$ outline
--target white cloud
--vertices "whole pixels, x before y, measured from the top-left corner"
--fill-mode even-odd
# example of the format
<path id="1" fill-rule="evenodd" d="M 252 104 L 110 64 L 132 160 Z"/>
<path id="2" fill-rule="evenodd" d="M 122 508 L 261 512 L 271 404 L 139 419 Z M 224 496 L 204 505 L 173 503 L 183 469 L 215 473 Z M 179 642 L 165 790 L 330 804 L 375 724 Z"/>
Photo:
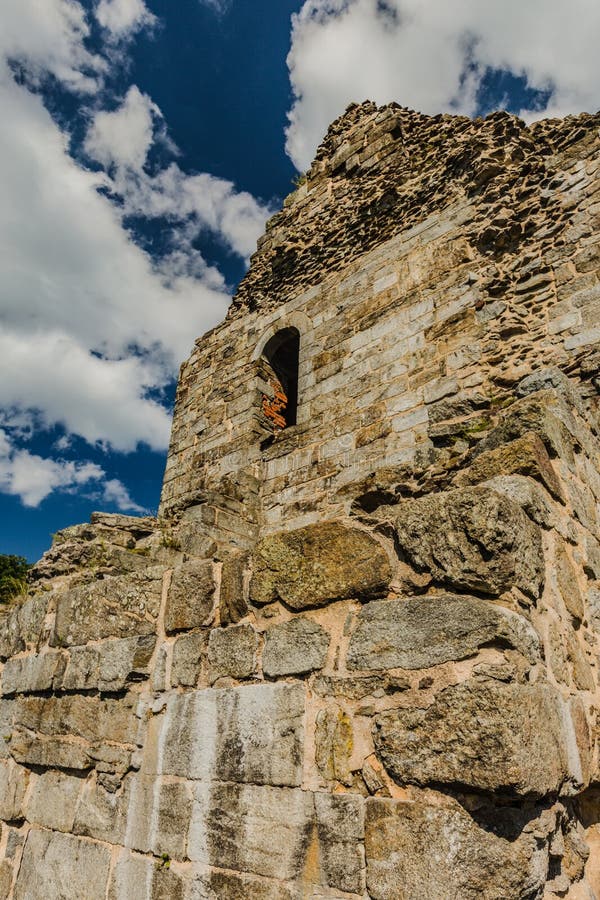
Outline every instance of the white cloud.
<path id="1" fill-rule="evenodd" d="M 147 8 L 142 0 L 100 0 L 95 14 L 99 24 L 117 38 L 121 38 L 143 27 L 153 25 L 156 19 Z"/>
<path id="2" fill-rule="evenodd" d="M 0 132 L 0 311 L 0 421 L 21 444 L 7 444 L 7 433 L 0 431 L 0 490 L 19 496 L 26 505 L 36 505 L 53 490 L 93 489 L 119 508 L 141 511 L 118 480 L 108 479 L 101 467 L 35 455 L 21 445 L 37 429 L 63 425 L 67 434 L 51 449 L 56 455 L 68 449 L 71 434 L 107 448 L 127 452 L 144 442 L 157 451 L 167 448 L 171 417 L 157 398 L 198 336 L 222 318 L 230 301 L 221 272 L 208 265 L 192 243 L 201 229 L 210 229 L 238 254 L 248 256 L 268 212 L 248 194 L 236 191 L 231 183 L 206 175 L 187 175 L 175 164 L 153 175 L 144 170 L 147 155 L 155 141 L 172 150 L 158 106 L 133 85 L 116 111 L 103 110 L 103 78 L 109 66 L 122 64 L 123 41 L 155 20 L 141 0 L 101 0 L 93 10 L 108 42 L 94 53 L 86 49 L 90 20 L 78 0 L 4 0 L 0 38 L 0 100 L 5 126 Z M 87 171 L 71 157 L 69 135 L 62 132 L 43 105 L 42 94 L 30 90 L 43 84 L 44 75 L 51 74 L 78 95 L 91 116 L 86 149 L 107 171 Z M 123 225 L 123 217 L 133 211 L 149 217 L 168 216 L 174 251 L 157 261 L 150 258 L 134 241 Z M 16 81 L 9 66 L 17 63 L 25 82 Z M 105 195 L 121 191 L 121 204 Z"/>
<path id="3" fill-rule="evenodd" d="M 487 68 L 503 69 L 526 78 L 531 88 L 552 91 L 543 114 L 557 115 L 597 109 L 600 104 L 600 55 L 597 49 L 597 36 L 600 31 L 600 5 L 594 0 L 574 0 L 567 6 L 563 0 L 505 0 L 501 3 L 476 0 L 325 0 L 307 0 L 299 13 L 293 17 L 292 44 L 288 60 L 294 98 L 287 135 L 287 151 L 299 170 L 307 168 L 328 125 L 352 101 L 371 99 L 381 104 L 394 101 L 433 115 L 441 111 L 475 113 L 477 89 Z"/>
<path id="4" fill-rule="evenodd" d="M 103 500 L 107 503 L 116 505 L 120 511 L 129 511 L 142 514 L 148 511 L 146 509 L 133 501 L 126 487 L 118 479 L 110 479 L 105 482 L 103 492 Z"/>
<path id="5" fill-rule="evenodd" d="M 153 117 L 159 113 L 158 108 L 147 95 L 141 93 L 137 86 L 131 86 L 121 106 L 114 112 L 102 111 L 97 112 L 87 133 L 84 146 L 87 153 L 107 168 L 113 165 L 141 170 L 145 164 L 148 152 L 153 142 Z"/>
<path id="6" fill-rule="evenodd" d="M 272 210 L 260 203 L 249 192 L 238 191 L 231 182 L 205 173 L 194 175 L 185 174 L 175 162 L 151 176 L 144 169 L 148 153 L 155 140 L 169 144 L 160 110 L 148 97 L 132 85 L 120 107 L 112 112 L 100 111 L 94 116 L 85 139 L 84 149 L 91 157 L 108 168 L 114 167 L 111 188 L 124 199 L 124 211 L 149 218 L 166 217 L 173 222 L 185 223 L 185 229 L 181 237 L 189 241 L 205 228 L 217 234 L 232 251 L 247 259 L 254 250 L 267 218 Z"/>
<path id="7" fill-rule="evenodd" d="M 124 485 L 116 479 L 106 479 L 106 474 L 101 467 L 93 463 L 49 459 L 32 453 L 25 449 L 14 446 L 7 432 L 0 428 L 0 490 L 19 498 L 26 507 L 36 507 L 52 492 L 58 490 L 71 492 L 86 488 L 100 489 L 104 500 L 108 503 L 116 505 L 118 509 L 144 513 L 143 508 L 133 501 Z"/>

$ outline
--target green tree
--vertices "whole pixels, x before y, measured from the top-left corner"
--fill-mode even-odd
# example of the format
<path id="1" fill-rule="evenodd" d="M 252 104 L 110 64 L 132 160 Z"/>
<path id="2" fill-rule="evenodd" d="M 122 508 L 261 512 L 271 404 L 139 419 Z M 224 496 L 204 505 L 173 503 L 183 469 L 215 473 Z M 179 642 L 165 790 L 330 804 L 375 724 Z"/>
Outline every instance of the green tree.
<path id="1" fill-rule="evenodd" d="M 26 584 L 26 578 L 30 565 L 24 557 L 14 555 L 0 554 L 0 603 L 6 603 L 25 590 Z"/>

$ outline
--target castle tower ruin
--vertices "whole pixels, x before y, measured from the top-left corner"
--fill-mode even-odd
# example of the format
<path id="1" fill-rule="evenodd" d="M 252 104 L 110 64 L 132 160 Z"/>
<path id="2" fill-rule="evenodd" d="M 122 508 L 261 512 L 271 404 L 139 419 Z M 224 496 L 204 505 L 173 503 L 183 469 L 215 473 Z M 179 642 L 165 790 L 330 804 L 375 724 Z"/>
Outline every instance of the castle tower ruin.
<path id="1" fill-rule="evenodd" d="M 600 383 L 600 114 L 526 124 L 504 112 L 475 120 L 365 104 L 351 106 L 330 128 L 309 171 L 269 224 L 224 323 L 199 339 L 179 379 L 171 442 L 158 519 L 95 514 L 90 524 L 64 530 L 35 569 L 29 595 L 5 613 L 0 630 L 0 896 L 18 900 L 449 900 L 600 900 L 600 786 L 597 721 L 600 638 L 600 447 L 597 424 Z"/>

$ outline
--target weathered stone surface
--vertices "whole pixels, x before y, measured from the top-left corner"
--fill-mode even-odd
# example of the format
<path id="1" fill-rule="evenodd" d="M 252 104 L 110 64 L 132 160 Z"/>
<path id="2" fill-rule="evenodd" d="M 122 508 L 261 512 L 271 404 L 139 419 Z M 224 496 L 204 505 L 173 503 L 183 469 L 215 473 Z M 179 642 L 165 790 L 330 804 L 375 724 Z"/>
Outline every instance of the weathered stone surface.
<path id="1" fill-rule="evenodd" d="M 17 820 L 23 818 L 24 802 L 25 795 L 29 782 L 30 772 L 10 761 L 0 763 L 0 819 L 7 821 Z"/>
<path id="2" fill-rule="evenodd" d="M 62 682 L 63 690 L 80 690 L 97 689 L 103 691 L 119 691 L 128 683 L 148 676 L 149 664 L 156 642 L 155 635 L 143 635 L 138 637 L 108 640 L 99 644 L 82 647 L 74 647 L 71 651 L 69 661 Z"/>
<path id="3" fill-rule="evenodd" d="M 263 672 L 268 678 L 295 674 L 302 674 L 324 667 L 330 642 L 330 635 L 317 623 L 302 616 L 280 625 L 274 626 L 265 633 L 265 646 L 263 654 Z"/>
<path id="4" fill-rule="evenodd" d="M 0 659 L 6 659 L 24 649 L 24 641 L 21 632 L 21 625 L 19 619 L 19 607 L 13 607 L 12 609 L 0 612 Z"/>
<path id="5" fill-rule="evenodd" d="M 304 868 L 307 845 L 310 839 L 309 826 L 315 816 L 312 794 L 297 789 L 279 788 L 269 786 L 224 784 L 197 784 L 189 836 L 189 857 L 193 861 L 228 869 L 289 881 L 298 877 Z M 239 841 L 242 833 L 246 836 L 244 841 Z"/>
<path id="6" fill-rule="evenodd" d="M 169 859 L 158 860 L 134 854 L 127 850 L 122 850 L 118 857 L 112 875 L 106 900 L 185 900 L 189 900 L 184 880 L 172 867 Z"/>
<path id="7" fill-rule="evenodd" d="M 531 432 L 500 447 L 481 453 L 466 470 L 461 471 L 453 480 L 457 487 L 479 484 L 497 476 L 517 474 L 528 476 L 541 482 L 553 496 L 563 500 L 563 494 L 558 477 L 555 472 L 543 442 L 537 433 Z"/>
<path id="8" fill-rule="evenodd" d="M 239 679 L 247 678 L 255 673 L 257 665 L 258 636 L 251 625 L 239 625 L 224 629 L 219 628 L 211 630 L 208 643 L 208 659 L 211 671 L 211 680 L 216 681 L 219 677 L 228 676 Z"/>
<path id="9" fill-rule="evenodd" d="M 572 563 L 569 558 L 564 546 L 560 544 L 556 547 L 555 562 L 555 567 L 556 577 L 560 593 L 565 604 L 567 610 L 576 622 L 580 622 L 584 616 L 584 606 L 582 593 L 578 581 L 577 574 Z"/>
<path id="10" fill-rule="evenodd" d="M 7 661 L 2 672 L 1 685 L 1 692 L 4 697 L 18 693 L 25 693 L 40 692 L 60 688 L 67 660 L 66 654 L 59 652 L 50 651 L 46 653 L 13 658 Z"/>
<path id="11" fill-rule="evenodd" d="M 340 795 L 321 793 L 315 793 L 314 798 L 316 823 L 319 846 L 319 858 L 321 873 L 321 882 L 339 890 L 363 895 L 364 887 L 364 859 L 363 854 L 364 826 L 364 802 L 362 798 L 351 794 Z"/>
<path id="12" fill-rule="evenodd" d="M 84 785 L 83 779 L 51 770 L 42 774 L 36 781 L 27 806 L 27 820 L 34 824 L 57 831 L 72 833 L 79 795 Z"/>
<path id="13" fill-rule="evenodd" d="M 192 786 L 182 782 L 170 782 L 152 777 L 137 775 L 132 782 L 127 814 L 128 826 L 125 841 L 127 847 L 134 850 L 159 856 L 165 855 L 171 858 L 182 859 L 186 856 L 187 836 L 192 806 Z"/>
<path id="14" fill-rule="evenodd" d="M 97 759 L 104 757 L 105 764 L 110 764 L 111 758 L 117 767 L 126 766 L 129 754 L 112 745 L 117 744 L 131 745 L 135 742 L 137 734 L 137 723 L 133 698 L 125 697 L 119 700 L 77 695 L 58 697 L 23 697 L 12 709 L 13 726 L 9 748 L 11 755 L 19 762 L 31 765 L 69 769 L 87 769 L 93 767 Z"/>
<path id="15" fill-rule="evenodd" d="M 349 669 L 380 670 L 396 668 L 419 669 L 474 655 L 482 646 L 494 643 L 511 647 L 519 651 L 531 662 L 539 660 L 539 640 L 534 630 L 524 617 L 479 598 L 445 594 L 398 600 L 374 601 L 361 609 L 349 645 L 347 663 Z"/>
<path id="16" fill-rule="evenodd" d="M 107 888 L 111 854 L 109 848 L 95 843 L 55 832 L 41 831 L 35 828 L 30 831 L 26 841 L 21 865 L 14 892 L 15 900 L 47 900 L 51 897 L 66 900 L 104 900 Z"/>
<path id="17" fill-rule="evenodd" d="M 214 870 L 202 875 L 193 882 L 190 893 L 190 900 L 220 900 L 225 897 L 229 900 L 285 900 L 302 900 L 301 890 L 278 879 L 266 879 L 242 873 L 236 873 Z"/>
<path id="18" fill-rule="evenodd" d="M 519 507 L 507 498 L 484 487 L 458 489 L 402 502 L 394 519 L 399 544 L 408 559 L 419 571 L 430 572 L 436 582 L 461 590 L 473 590 L 497 596 L 515 586 L 534 598 L 538 597 L 543 582 L 544 564 L 540 532 Z"/>
<path id="19" fill-rule="evenodd" d="M 65 646 L 82 645 L 92 640 L 99 640 L 110 637 L 129 637 L 152 634 L 156 628 L 152 620 L 158 615 L 161 596 L 163 567 L 148 567 L 141 573 L 133 573 L 126 576 L 109 577 L 85 586 L 74 588 L 59 598 L 52 642 L 53 646 Z"/>
<path id="20" fill-rule="evenodd" d="M 209 636 L 207 631 L 203 631 L 180 635 L 173 644 L 171 668 L 171 686 L 183 685 L 182 686 L 194 687 L 198 680 L 202 665 L 202 657 L 206 656 Z"/>
<path id="21" fill-rule="evenodd" d="M 353 781 L 350 764 L 353 748 L 353 730 L 351 718 L 343 708 L 337 705 L 330 705 L 317 713 L 315 733 L 315 761 L 320 772 L 325 779 L 339 781 L 350 787 Z"/>
<path id="22" fill-rule="evenodd" d="M 279 599 L 294 610 L 318 607 L 334 601 L 353 597 L 365 599 L 385 593 L 391 577 L 391 569 L 387 555 L 379 543 L 369 533 L 337 523 L 325 523 L 282 533 L 261 540 L 253 557 L 254 567 L 250 588 L 251 600 L 260 605 Z"/>
<path id="23" fill-rule="evenodd" d="M 581 761 L 577 752 L 573 753 L 573 727 L 559 696 L 552 688 L 541 685 L 506 685 L 497 681 L 467 682 L 447 688 L 437 695 L 432 705 L 425 709 L 399 709 L 380 714 L 375 719 L 373 733 L 376 749 L 386 768 L 397 781 L 425 786 L 443 784 L 485 791 L 516 795 L 541 797 L 554 794 L 573 783 L 582 785 Z"/>
<path id="24" fill-rule="evenodd" d="M 88 778 L 83 787 L 77 806 L 73 830 L 74 834 L 88 837 L 114 844 L 123 844 L 125 839 L 128 814 L 131 777 L 128 775 L 122 788 L 118 792 L 106 790 L 94 777 Z"/>
<path id="25" fill-rule="evenodd" d="M 301 781 L 305 689 L 302 684 L 253 685 L 222 689 L 207 689 L 170 697 L 165 716 L 157 716 L 152 722 L 157 740 L 164 748 L 161 762 L 149 755 L 144 764 L 144 774 L 170 774 L 192 779 L 249 782 L 263 784 L 297 786 Z"/>
<path id="26" fill-rule="evenodd" d="M 224 559 L 222 567 L 219 599 L 220 605 L 220 623 L 224 626 L 237 623 L 247 614 L 248 608 L 245 598 L 245 588 L 244 584 L 245 570 L 248 564 L 248 554 L 239 552 L 228 556 Z"/>
<path id="27" fill-rule="evenodd" d="M 367 891 L 374 900 L 491 900 L 508 897 L 512 900 L 530 900 L 541 895 L 548 865 L 548 850 L 543 839 L 545 828 L 539 824 L 530 829 L 530 817 L 537 812 L 481 806 L 473 817 L 456 802 L 441 806 L 429 805 L 427 801 L 405 802 L 372 798 L 366 804 L 365 847 L 367 867 Z"/>
<path id="28" fill-rule="evenodd" d="M 208 561 L 199 561 L 193 560 L 179 566 L 174 570 L 169 589 L 165 614 L 165 630 L 169 633 L 210 624 L 214 615 L 215 587 L 212 562 Z"/>

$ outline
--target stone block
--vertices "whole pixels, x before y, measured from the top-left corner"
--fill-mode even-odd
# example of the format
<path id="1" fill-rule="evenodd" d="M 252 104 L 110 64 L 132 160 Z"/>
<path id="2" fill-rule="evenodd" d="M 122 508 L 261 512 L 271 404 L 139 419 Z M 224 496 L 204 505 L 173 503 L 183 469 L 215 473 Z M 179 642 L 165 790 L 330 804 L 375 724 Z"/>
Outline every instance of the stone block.
<path id="1" fill-rule="evenodd" d="M 273 626 L 265 634 L 265 645 L 263 653 L 263 672 L 268 677 L 276 677 L 297 674 L 304 674 L 322 668 L 325 663 L 330 642 L 330 635 L 317 623 L 304 617 L 298 617 L 280 625 Z"/>
<path id="2" fill-rule="evenodd" d="M 303 900 L 301 889 L 285 883 L 279 880 L 262 878 L 243 873 L 226 872 L 217 869 L 203 873 L 196 877 L 190 888 L 189 900 L 250 900 Z"/>
<path id="3" fill-rule="evenodd" d="M 42 654 L 33 654 L 26 656 L 9 659 L 4 666 L 1 681 L 1 692 L 3 696 L 8 696 L 18 693 L 29 693 L 46 691 L 60 687 L 67 660 L 66 653 L 50 651 Z"/>
<path id="4" fill-rule="evenodd" d="M 564 497 L 558 476 L 554 470 L 546 448 L 539 435 L 529 432 L 505 445 L 484 452 L 477 456 L 471 465 L 456 476 L 453 483 L 458 487 L 479 484 L 497 476 L 518 474 L 530 477 L 542 483 L 553 496 L 564 502 Z"/>
<path id="5" fill-rule="evenodd" d="M 165 613 L 165 629 L 168 633 L 195 628 L 210 624 L 214 618 L 215 598 L 215 586 L 212 562 L 192 560 L 179 566 L 174 570 L 169 588 Z"/>
<path id="6" fill-rule="evenodd" d="M 80 795 L 76 811 L 73 829 L 74 834 L 88 837 L 114 844 L 123 844 L 125 839 L 129 805 L 131 776 L 127 776 L 120 791 L 108 791 L 99 783 L 96 777 L 92 776 L 86 780 Z"/>
<path id="7" fill-rule="evenodd" d="M 335 703 L 320 710 L 316 717 L 315 740 L 315 761 L 320 772 L 325 779 L 332 781 L 338 781 L 348 786 L 353 784 L 353 776 L 350 767 L 350 760 L 352 755 L 354 738 L 352 720 L 346 711 L 340 706 Z"/>
<path id="8" fill-rule="evenodd" d="M 495 643 L 518 650 L 529 662 L 534 663 L 540 659 L 539 639 L 535 631 L 524 617 L 480 598 L 447 594 L 413 597 L 403 600 L 374 601 L 361 608 L 349 645 L 347 663 L 349 669 L 380 670 L 397 668 L 420 669 L 473 656 L 483 646 Z"/>
<path id="9" fill-rule="evenodd" d="M 105 900 L 112 854 L 108 847 L 90 841 L 52 831 L 42 831 L 34 828 L 29 832 L 25 845 L 21 864 L 14 891 L 14 900 L 48 900 L 53 897 L 65 900 Z"/>
<path id="10" fill-rule="evenodd" d="M 259 641 L 257 633 L 250 624 L 211 629 L 208 644 L 208 658 L 212 682 L 221 677 L 227 676 L 238 679 L 248 678 L 255 673 L 257 665 L 257 653 Z"/>
<path id="11" fill-rule="evenodd" d="M 196 784 L 193 812 L 189 835 L 189 856 L 192 861 L 225 869 L 289 881 L 297 878 L 303 871 L 314 811 L 312 794 L 296 789 L 250 784 L 243 785 L 214 783 Z"/>
<path id="12" fill-rule="evenodd" d="M 150 660 L 157 640 L 154 635 L 143 635 L 138 637 L 108 640 L 98 644 L 82 647 L 74 647 L 71 651 L 69 662 L 63 680 L 63 690 L 80 690 L 97 689 L 103 691 L 120 691 L 130 682 L 139 680 L 148 676 Z"/>
<path id="13" fill-rule="evenodd" d="M 79 795 L 84 784 L 83 779 L 52 770 L 41 774 L 35 783 L 28 802 L 26 813 L 27 820 L 33 824 L 61 832 L 71 832 L 73 828 Z"/>
<path id="14" fill-rule="evenodd" d="M 341 891 L 363 895 L 364 889 L 364 801 L 362 797 L 350 794 L 337 794 L 315 793 L 314 798 L 319 850 L 320 872 L 320 883 Z"/>
<path id="15" fill-rule="evenodd" d="M 6 821 L 21 820 L 24 816 L 24 800 L 30 777 L 29 771 L 11 761 L 2 761 L 0 765 L 0 819 Z"/>
<path id="16" fill-rule="evenodd" d="M 171 686 L 179 686 L 194 687 L 200 675 L 203 657 L 206 657 L 208 644 L 208 631 L 202 631 L 180 635 L 173 643 L 171 669 Z"/>
<path id="17" fill-rule="evenodd" d="M 260 605 L 279 599 L 293 610 L 323 606 L 333 601 L 351 598 L 368 599 L 386 593 L 391 577 L 391 567 L 386 553 L 380 544 L 367 532 L 335 522 L 328 522 L 309 526 L 292 531 L 279 533 L 263 539 L 257 546 L 253 560 L 254 566 L 250 589 L 251 601 Z"/>
<path id="18" fill-rule="evenodd" d="M 17 606 L 11 609 L 0 613 L 0 659 L 4 660 L 21 651 L 25 646 L 21 631 L 21 625 L 19 619 L 19 610 Z"/>
<path id="19" fill-rule="evenodd" d="M 193 895 L 186 892 L 186 881 L 172 868 L 169 860 L 158 860 L 134 854 L 127 850 L 122 850 L 117 858 L 111 878 L 106 900 L 191 900 Z"/>
<path id="20" fill-rule="evenodd" d="M 235 624 L 247 614 L 248 608 L 245 596 L 245 570 L 248 564 L 248 554 L 242 552 L 229 555 L 224 559 L 222 567 L 219 599 L 220 607 L 220 621 L 221 625 Z"/>
<path id="21" fill-rule="evenodd" d="M 153 634 L 155 630 L 154 622 L 159 612 L 162 588 L 163 567 L 146 567 L 144 571 L 123 576 L 108 577 L 73 589 L 60 596 L 57 603 L 56 619 L 51 642 L 53 646 L 76 646 L 111 637 L 122 638 Z"/>
<path id="22" fill-rule="evenodd" d="M 505 496 L 482 486 L 458 489 L 404 501 L 396 508 L 395 527 L 399 545 L 408 560 L 418 571 L 430 573 L 435 582 L 459 590 L 480 592 L 496 597 L 515 586 L 531 597 L 538 598 L 543 584 L 544 562 L 540 530 L 526 515 L 520 507 Z"/>
<path id="23" fill-rule="evenodd" d="M 303 748 L 303 722 L 305 702 L 305 685 L 280 683 L 253 685 L 222 689 L 207 689 L 170 697 L 165 714 L 156 718 L 156 744 L 163 747 L 161 762 L 150 758 L 151 741 L 147 740 L 148 756 L 143 768 L 146 774 L 169 774 L 191 779 L 248 782 L 295 786 L 301 783 Z"/>
<path id="24" fill-rule="evenodd" d="M 186 857 L 187 835 L 191 815 L 192 803 L 191 786 L 183 782 L 169 782 L 164 779 L 137 774 L 132 781 L 127 816 L 128 825 L 125 840 L 126 846 L 133 850 L 158 856 L 166 855 L 171 858 L 182 859 Z"/>
<path id="25" fill-rule="evenodd" d="M 400 783 L 424 786 L 443 784 L 477 791 L 524 797 L 543 797 L 563 791 L 569 793 L 574 785 L 581 787 L 583 778 L 580 756 L 575 748 L 573 723 L 559 695 L 552 687 L 541 685 L 503 684 L 497 681 L 468 681 L 447 688 L 438 694 L 431 706 L 424 709 L 396 709 L 378 715 L 374 721 L 373 734 L 376 750 L 388 772 Z"/>
<path id="26" fill-rule="evenodd" d="M 548 850 L 543 827 L 529 827 L 532 811 L 480 804 L 475 814 L 471 815 L 455 800 L 443 805 L 432 805 L 424 799 L 410 802 L 373 798 L 366 801 L 365 845 L 368 896 L 376 900 L 507 900 L 526 900 L 541 896 L 548 866 Z"/>
<path id="27" fill-rule="evenodd" d="M 20 605 L 18 612 L 18 617 L 21 636 L 25 644 L 37 650 L 43 634 L 44 624 L 48 603 L 48 594 L 38 594 L 28 598 Z"/>

